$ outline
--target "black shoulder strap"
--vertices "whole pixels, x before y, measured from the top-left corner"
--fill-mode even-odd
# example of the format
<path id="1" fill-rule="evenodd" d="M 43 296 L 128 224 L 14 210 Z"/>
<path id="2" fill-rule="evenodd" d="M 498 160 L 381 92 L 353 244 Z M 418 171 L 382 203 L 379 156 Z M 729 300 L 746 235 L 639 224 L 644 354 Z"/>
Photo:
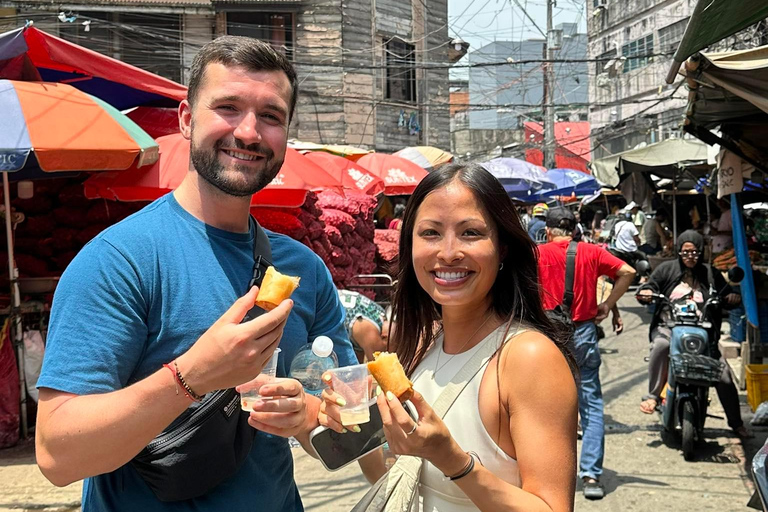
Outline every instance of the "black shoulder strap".
<path id="1" fill-rule="evenodd" d="M 578 241 L 571 241 L 569 244 L 566 255 L 566 264 L 565 287 L 563 305 L 570 310 L 573 301 L 574 295 L 573 289 L 575 269 L 575 263 L 578 246 Z"/>
<path id="2" fill-rule="evenodd" d="M 272 259 L 271 248 L 268 237 L 266 233 L 253 216 L 251 216 L 251 222 L 255 225 L 254 248 L 254 260 L 253 275 L 249 287 L 261 285 L 264 273 L 269 266 L 272 266 Z"/>
<path id="3" fill-rule="evenodd" d="M 249 290 L 254 286 L 260 286 L 267 268 L 272 265 L 272 254 L 268 236 L 252 215 L 251 220 L 255 226 L 254 249 L 254 259 L 253 274 L 247 290 Z M 248 311 L 241 323 L 251 320 L 261 315 L 265 312 L 262 308 L 255 306 Z"/>

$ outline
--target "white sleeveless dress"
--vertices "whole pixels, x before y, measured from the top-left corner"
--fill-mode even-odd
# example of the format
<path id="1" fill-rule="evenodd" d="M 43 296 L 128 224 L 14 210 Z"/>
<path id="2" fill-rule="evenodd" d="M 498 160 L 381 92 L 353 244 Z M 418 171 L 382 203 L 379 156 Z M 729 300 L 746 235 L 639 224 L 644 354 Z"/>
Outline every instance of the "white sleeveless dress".
<path id="1" fill-rule="evenodd" d="M 461 393 L 443 420 L 462 450 L 476 452 L 485 467 L 497 476 L 510 484 L 520 487 L 521 481 L 517 461 L 502 451 L 486 430 L 480 417 L 479 404 L 479 391 L 482 379 L 490 358 L 484 362 L 482 369 L 478 372 Z M 483 344 L 491 343 L 498 347 L 507 327 L 506 322 L 476 346 L 460 354 L 451 355 L 444 353 L 442 336 L 438 338 L 414 373 L 414 388 L 420 392 L 428 403 L 434 403 L 444 388 L 463 366 L 467 363 Z M 419 486 L 419 492 L 422 512 L 475 512 L 479 510 L 455 483 L 445 478 L 441 472 L 425 459 L 423 463 Z M 527 329 L 519 328 L 517 334 L 523 333 Z M 514 328 L 510 331 L 509 336 L 515 336 Z"/>

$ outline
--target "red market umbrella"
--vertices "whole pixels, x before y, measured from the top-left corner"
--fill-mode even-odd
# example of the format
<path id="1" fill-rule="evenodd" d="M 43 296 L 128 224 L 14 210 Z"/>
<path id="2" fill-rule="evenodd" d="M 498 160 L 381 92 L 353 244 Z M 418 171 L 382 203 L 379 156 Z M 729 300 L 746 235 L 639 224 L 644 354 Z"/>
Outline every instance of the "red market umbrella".
<path id="1" fill-rule="evenodd" d="M 84 182 L 84 190 L 86 197 L 93 199 L 100 198 L 123 201 L 149 201 L 154 200 L 171 191 L 180 185 L 189 168 L 189 154 L 190 144 L 180 133 L 157 138 L 157 142 L 160 147 L 160 160 L 146 171 L 131 169 L 127 171 L 101 173 L 93 176 Z M 284 164 L 279 173 L 267 187 L 253 196 L 251 204 L 258 206 L 299 207 L 304 203 L 307 191 L 317 191 L 329 189 L 343 190 L 341 183 L 330 175 L 323 169 L 293 149 L 287 148 Z"/>
<path id="2" fill-rule="evenodd" d="M 304 152 L 304 157 L 312 161 L 321 167 L 339 181 L 344 188 L 353 190 L 375 196 L 384 191 L 385 187 L 384 181 L 356 163 L 344 157 L 321 151 Z"/>
<path id="3" fill-rule="evenodd" d="M 422 168 L 410 161 L 394 155 L 379 153 L 370 153 L 360 158 L 356 163 L 383 179 L 385 183 L 384 195 L 411 195 L 418 184 L 428 173 Z"/>

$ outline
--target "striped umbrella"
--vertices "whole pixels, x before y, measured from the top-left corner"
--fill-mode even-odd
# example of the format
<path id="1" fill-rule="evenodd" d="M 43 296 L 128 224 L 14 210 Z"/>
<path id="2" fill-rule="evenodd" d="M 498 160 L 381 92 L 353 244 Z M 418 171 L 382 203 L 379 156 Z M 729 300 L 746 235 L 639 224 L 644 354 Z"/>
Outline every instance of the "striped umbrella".
<path id="1" fill-rule="evenodd" d="M 41 82 L 27 82 L 0 80 L 0 110 L 3 114 L 0 132 L 0 171 L 12 172 L 21 171 L 33 172 L 41 170 L 45 172 L 95 170 L 123 170 L 135 164 L 139 167 L 154 163 L 159 157 L 158 147 L 154 140 L 133 122 L 113 107 L 101 100 L 66 84 Z"/>

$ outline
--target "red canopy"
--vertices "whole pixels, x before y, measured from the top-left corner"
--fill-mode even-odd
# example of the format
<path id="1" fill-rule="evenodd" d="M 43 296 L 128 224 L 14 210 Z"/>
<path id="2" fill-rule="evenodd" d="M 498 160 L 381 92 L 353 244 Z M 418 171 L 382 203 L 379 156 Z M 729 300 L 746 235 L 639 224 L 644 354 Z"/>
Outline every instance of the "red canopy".
<path id="1" fill-rule="evenodd" d="M 384 191 L 385 187 L 384 181 L 356 163 L 344 157 L 321 151 L 304 152 L 305 157 L 317 164 L 339 181 L 346 188 L 372 195 L 376 195 Z"/>
<path id="2" fill-rule="evenodd" d="M 101 99 L 121 110 L 143 105 L 174 107 L 186 97 L 186 87 L 173 81 L 43 32 L 31 26 L 0 34 L 0 78 L 28 81 L 64 82 Z"/>
<path id="3" fill-rule="evenodd" d="M 384 195 L 408 195 L 412 194 L 418 184 L 428 173 L 421 167 L 406 159 L 393 155 L 378 153 L 371 153 L 365 155 L 358 160 L 357 164 L 383 179 L 385 184 Z"/>
<path id="4" fill-rule="evenodd" d="M 125 171 L 107 172 L 92 176 L 84 182 L 85 196 L 92 199 L 99 198 L 124 201 L 150 201 L 156 199 L 178 187 L 189 169 L 189 142 L 180 133 L 157 138 L 160 149 L 160 160 L 147 170 L 131 168 Z M 316 191 L 329 189 L 342 190 L 341 184 L 323 169 L 293 149 L 287 148 L 284 164 L 277 176 L 267 187 L 253 196 L 251 205 L 263 206 L 298 207 L 304 203 L 307 191 Z"/>

